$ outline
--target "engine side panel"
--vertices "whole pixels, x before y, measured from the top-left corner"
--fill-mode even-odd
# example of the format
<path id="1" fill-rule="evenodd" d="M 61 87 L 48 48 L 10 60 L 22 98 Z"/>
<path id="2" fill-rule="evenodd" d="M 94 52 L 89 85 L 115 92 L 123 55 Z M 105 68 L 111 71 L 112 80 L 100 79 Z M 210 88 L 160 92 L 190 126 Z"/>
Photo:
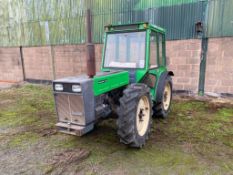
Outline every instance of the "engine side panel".
<path id="1" fill-rule="evenodd" d="M 105 72 L 103 75 L 101 74 L 94 77 L 93 82 L 94 95 L 97 96 L 110 91 L 129 84 L 129 72 L 127 71 L 118 71 L 114 72 Z"/>

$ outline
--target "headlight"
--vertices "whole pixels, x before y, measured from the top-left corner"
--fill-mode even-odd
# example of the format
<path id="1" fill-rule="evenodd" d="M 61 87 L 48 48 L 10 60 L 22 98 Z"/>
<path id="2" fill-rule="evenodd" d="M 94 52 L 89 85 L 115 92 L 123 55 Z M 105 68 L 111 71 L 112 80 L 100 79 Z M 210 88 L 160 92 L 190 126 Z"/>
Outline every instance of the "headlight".
<path id="1" fill-rule="evenodd" d="M 55 84 L 55 90 L 58 91 L 63 91 L 63 85 L 61 84 Z"/>
<path id="2" fill-rule="evenodd" d="M 79 85 L 72 85 L 72 91 L 75 92 L 81 92 L 81 86 Z"/>

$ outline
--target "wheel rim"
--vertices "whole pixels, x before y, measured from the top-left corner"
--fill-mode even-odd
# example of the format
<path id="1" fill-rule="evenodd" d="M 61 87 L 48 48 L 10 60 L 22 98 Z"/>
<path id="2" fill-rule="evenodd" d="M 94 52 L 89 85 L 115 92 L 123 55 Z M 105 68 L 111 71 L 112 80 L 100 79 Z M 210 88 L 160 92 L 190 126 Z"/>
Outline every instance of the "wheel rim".
<path id="1" fill-rule="evenodd" d="M 137 108 L 137 114 L 136 112 L 137 117 L 136 122 L 138 133 L 141 137 L 142 136 L 146 133 L 148 126 L 150 118 L 150 104 L 147 96 L 142 96 L 139 101 Z"/>
<path id="2" fill-rule="evenodd" d="M 165 86 L 165 87 L 163 95 L 163 104 L 164 110 L 168 110 L 170 105 L 171 97 L 171 87 L 169 82 L 167 82 Z"/>

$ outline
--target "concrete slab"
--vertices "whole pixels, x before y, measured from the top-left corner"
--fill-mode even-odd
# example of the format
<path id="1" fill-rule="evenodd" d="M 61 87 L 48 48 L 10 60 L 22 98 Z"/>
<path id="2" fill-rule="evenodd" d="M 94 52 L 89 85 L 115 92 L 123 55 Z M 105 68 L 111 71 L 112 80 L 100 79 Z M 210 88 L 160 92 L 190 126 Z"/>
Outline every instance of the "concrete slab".
<path id="1" fill-rule="evenodd" d="M 15 83 L 10 83 L 0 82 L 0 90 L 5 89 L 11 88 L 14 84 Z"/>
<path id="2" fill-rule="evenodd" d="M 10 89 L 10 88 L 19 86 L 23 84 L 23 82 L 14 83 L 12 82 L 13 83 L 9 82 L 0 82 L 0 90 L 6 89 Z"/>

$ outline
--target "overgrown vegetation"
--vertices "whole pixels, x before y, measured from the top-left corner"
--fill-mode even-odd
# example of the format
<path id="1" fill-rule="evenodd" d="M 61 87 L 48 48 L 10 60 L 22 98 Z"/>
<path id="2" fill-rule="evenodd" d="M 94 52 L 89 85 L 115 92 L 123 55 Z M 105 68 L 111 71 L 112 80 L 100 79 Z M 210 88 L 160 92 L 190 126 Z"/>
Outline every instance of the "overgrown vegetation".
<path id="1" fill-rule="evenodd" d="M 57 133 L 54 125 L 56 121 L 53 98 L 50 86 L 29 85 L 25 85 L 19 88 L 15 88 L 0 91 L 0 169 L 3 174 L 26 173 L 27 174 L 37 173 L 41 174 L 52 173 L 57 174 L 61 173 L 102 174 L 231 174 L 233 171 L 233 165 L 232 161 L 233 155 L 233 106 L 229 104 L 204 102 L 185 98 L 173 101 L 172 110 L 167 120 L 155 119 L 153 123 L 153 130 L 146 146 L 141 150 L 129 148 L 119 143 L 116 131 L 115 120 L 109 119 L 99 123 L 94 131 L 80 138 L 78 137 Z"/>

